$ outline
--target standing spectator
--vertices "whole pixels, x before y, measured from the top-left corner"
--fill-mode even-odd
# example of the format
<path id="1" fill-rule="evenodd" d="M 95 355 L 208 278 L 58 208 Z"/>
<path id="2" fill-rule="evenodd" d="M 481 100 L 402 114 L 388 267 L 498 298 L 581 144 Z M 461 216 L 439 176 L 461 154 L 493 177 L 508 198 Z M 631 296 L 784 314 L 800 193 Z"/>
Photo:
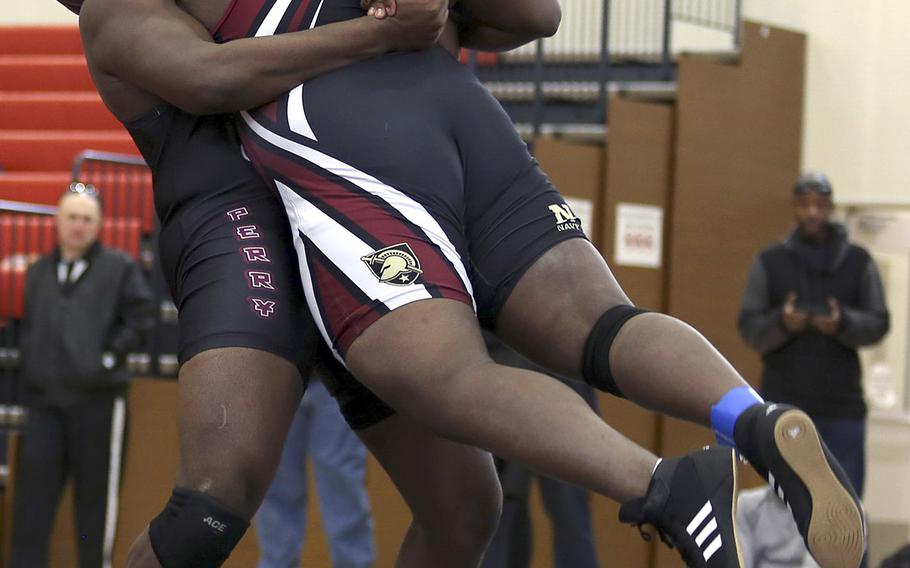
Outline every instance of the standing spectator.
<path id="1" fill-rule="evenodd" d="M 832 188 L 827 178 L 819 174 L 805 174 L 795 183 L 793 199 L 796 227 L 787 239 L 762 251 L 751 267 L 739 319 L 740 332 L 748 344 L 760 352 L 763 358 L 762 393 L 768 400 L 796 405 L 804 409 L 814 420 L 823 439 L 845 470 L 858 494 L 862 494 L 864 476 L 866 411 L 857 348 L 878 342 L 889 329 L 889 316 L 878 271 L 868 251 L 848 241 L 845 227 L 829 220 L 833 211 Z"/>
<path id="2" fill-rule="evenodd" d="M 590 493 L 584 488 L 562 481 L 535 474 L 522 464 L 496 458 L 503 494 L 503 506 L 499 526 L 485 554 L 482 568 L 530 568 L 533 537 L 529 506 L 529 493 L 532 480 L 536 477 L 545 509 L 550 520 L 553 537 L 553 568 L 598 568 L 598 563 L 591 522 Z M 485 331 L 484 336 L 492 358 L 500 364 L 546 372 L 503 344 L 492 334 Z M 590 385 L 556 377 L 578 393 L 592 408 L 597 409 L 596 394 Z"/>
<path id="3" fill-rule="evenodd" d="M 370 568 L 375 560 L 372 518 L 365 484 L 366 466 L 366 449 L 346 422 L 321 377 L 329 371 L 322 365 L 317 365 L 290 428 L 276 474 L 256 516 L 256 533 L 260 550 L 259 568 L 294 568 L 299 566 L 307 519 L 308 483 L 306 467 L 307 455 L 311 456 L 322 519 L 334 568 Z"/>
<path id="4" fill-rule="evenodd" d="M 770 486 L 765 486 L 739 491 L 735 520 L 737 531 L 737 537 L 742 555 L 742 568 L 819 568 L 799 536 L 798 529 L 788 508 Z"/>
<path id="5" fill-rule="evenodd" d="M 27 272 L 22 342 L 22 400 L 29 413 L 23 432 L 16 487 L 14 529 L 11 564 L 15 568 L 42 568 L 48 565 L 48 543 L 58 502 L 67 477 L 73 474 L 79 562 L 81 568 L 110 567 L 117 518 L 120 475 L 125 439 L 127 391 L 131 377 L 125 366 L 127 353 L 141 346 L 154 321 L 151 293 L 139 266 L 125 254 L 105 248 L 97 241 L 103 212 L 100 199 L 93 187 L 75 182 L 59 200 L 57 216 L 58 246 L 53 252 L 40 258 Z"/>
<path id="6" fill-rule="evenodd" d="M 843 467 L 858 495 L 862 496 L 864 482 L 866 413 L 857 348 L 880 341 L 889 328 L 889 316 L 878 271 L 868 252 L 859 246 L 849 243 L 845 227 L 830 220 L 833 211 L 832 186 L 823 174 L 804 174 L 794 186 L 793 199 L 796 227 L 787 239 L 762 251 L 751 267 L 739 319 L 739 331 L 748 344 L 760 352 L 763 358 L 762 393 L 767 400 L 800 406 L 814 419 L 820 435 Z"/>

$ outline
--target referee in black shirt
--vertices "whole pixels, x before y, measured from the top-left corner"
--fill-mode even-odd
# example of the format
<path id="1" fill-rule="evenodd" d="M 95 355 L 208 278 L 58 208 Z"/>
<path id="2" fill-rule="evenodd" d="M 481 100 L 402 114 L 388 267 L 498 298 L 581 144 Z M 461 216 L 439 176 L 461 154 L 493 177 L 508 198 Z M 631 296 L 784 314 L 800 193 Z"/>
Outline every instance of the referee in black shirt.
<path id="1" fill-rule="evenodd" d="M 102 221 L 101 201 L 93 187 L 76 183 L 59 200 L 57 216 L 58 247 L 31 266 L 27 274 L 25 306 L 21 344 L 22 400 L 28 410 L 18 468 L 11 567 L 18 568 L 40 568 L 48 566 L 49 539 L 58 502 L 67 477 L 72 474 L 74 482 L 79 563 L 80 568 L 100 568 L 110 566 L 118 509 L 118 496 L 126 430 L 126 395 L 131 377 L 126 367 L 126 355 L 141 346 L 154 321 L 152 295 L 139 266 L 125 254 L 102 246 L 97 240 Z"/>

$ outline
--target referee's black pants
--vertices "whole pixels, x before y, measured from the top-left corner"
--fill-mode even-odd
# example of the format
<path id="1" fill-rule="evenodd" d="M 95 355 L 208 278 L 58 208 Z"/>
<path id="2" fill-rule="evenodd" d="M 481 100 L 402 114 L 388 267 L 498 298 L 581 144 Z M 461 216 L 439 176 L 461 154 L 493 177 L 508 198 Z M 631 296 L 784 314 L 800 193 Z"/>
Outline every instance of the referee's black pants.
<path id="1" fill-rule="evenodd" d="M 119 493 L 126 438 L 126 397 L 121 393 L 98 393 L 86 398 L 77 404 L 63 408 L 30 405 L 28 419 L 23 431 L 16 480 L 14 530 L 10 564 L 12 568 L 45 568 L 48 564 L 49 540 L 58 503 L 67 478 L 72 474 L 75 506 L 76 535 L 80 568 L 107 568 L 111 566 L 111 554 L 116 533 Z M 77 563 L 73 560 L 66 565 L 75 567 Z"/>

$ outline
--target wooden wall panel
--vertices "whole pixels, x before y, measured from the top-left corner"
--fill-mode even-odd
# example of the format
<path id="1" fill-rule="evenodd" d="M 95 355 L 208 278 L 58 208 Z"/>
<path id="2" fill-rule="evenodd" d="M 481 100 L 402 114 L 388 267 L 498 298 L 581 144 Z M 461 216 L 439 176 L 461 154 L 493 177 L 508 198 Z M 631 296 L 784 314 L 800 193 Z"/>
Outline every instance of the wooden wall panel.
<path id="1" fill-rule="evenodd" d="M 669 311 L 695 325 L 751 378 L 757 376 L 757 357 L 739 340 L 735 325 L 748 266 L 760 248 L 783 235 L 791 222 L 789 195 L 800 166 L 805 35 L 748 23 L 744 27 L 744 46 L 740 64 L 734 66 L 697 58 L 683 58 L 680 63 L 677 111 L 676 163 L 671 237 Z"/>
<path id="2" fill-rule="evenodd" d="M 625 291 L 636 305 L 649 309 L 661 311 L 665 310 L 665 291 L 666 263 L 660 268 L 647 268 L 616 265 L 614 257 L 616 207 L 620 202 L 658 206 L 664 210 L 665 230 L 669 219 L 669 194 L 672 172 L 674 110 L 672 105 L 615 97 L 610 103 L 605 202 L 600 240 L 602 252 Z M 663 253 L 666 259 L 667 244 L 665 237 Z"/>
<path id="3" fill-rule="evenodd" d="M 805 35 L 746 22 L 743 31 L 743 50 L 739 63 L 732 65 L 705 58 L 683 57 L 679 62 L 675 166 L 670 243 L 669 312 L 694 325 L 754 383 L 760 370 L 758 357 L 739 338 L 736 321 L 748 267 L 760 248 L 784 235 L 791 221 L 789 193 L 800 167 L 805 51 Z M 714 439 L 707 429 L 668 419 L 662 428 L 662 449 L 665 454 L 678 454 Z M 673 553 L 660 549 L 657 566 L 680 566 Z"/>

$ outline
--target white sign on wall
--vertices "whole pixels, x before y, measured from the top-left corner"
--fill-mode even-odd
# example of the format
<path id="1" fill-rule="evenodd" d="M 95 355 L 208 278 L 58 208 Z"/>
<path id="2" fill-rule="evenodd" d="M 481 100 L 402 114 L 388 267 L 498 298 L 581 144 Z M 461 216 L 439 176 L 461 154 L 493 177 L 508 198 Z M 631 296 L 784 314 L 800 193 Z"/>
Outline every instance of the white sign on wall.
<path id="1" fill-rule="evenodd" d="M 652 268 L 660 268 L 662 260 L 663 209 L 656 206 L 626 203 L 618 203 L 616 209 L 614 255 L 614 261 L 616 265 Z"/>
<path id="2" fill-rule="evenodd" d="M 590 240 L 596 237 L 592 234 L 593 228 L 593 202 L 589 199 L 564 196 L 566 202 L 574 214 L 580 221 L 585 234 Z"/>

